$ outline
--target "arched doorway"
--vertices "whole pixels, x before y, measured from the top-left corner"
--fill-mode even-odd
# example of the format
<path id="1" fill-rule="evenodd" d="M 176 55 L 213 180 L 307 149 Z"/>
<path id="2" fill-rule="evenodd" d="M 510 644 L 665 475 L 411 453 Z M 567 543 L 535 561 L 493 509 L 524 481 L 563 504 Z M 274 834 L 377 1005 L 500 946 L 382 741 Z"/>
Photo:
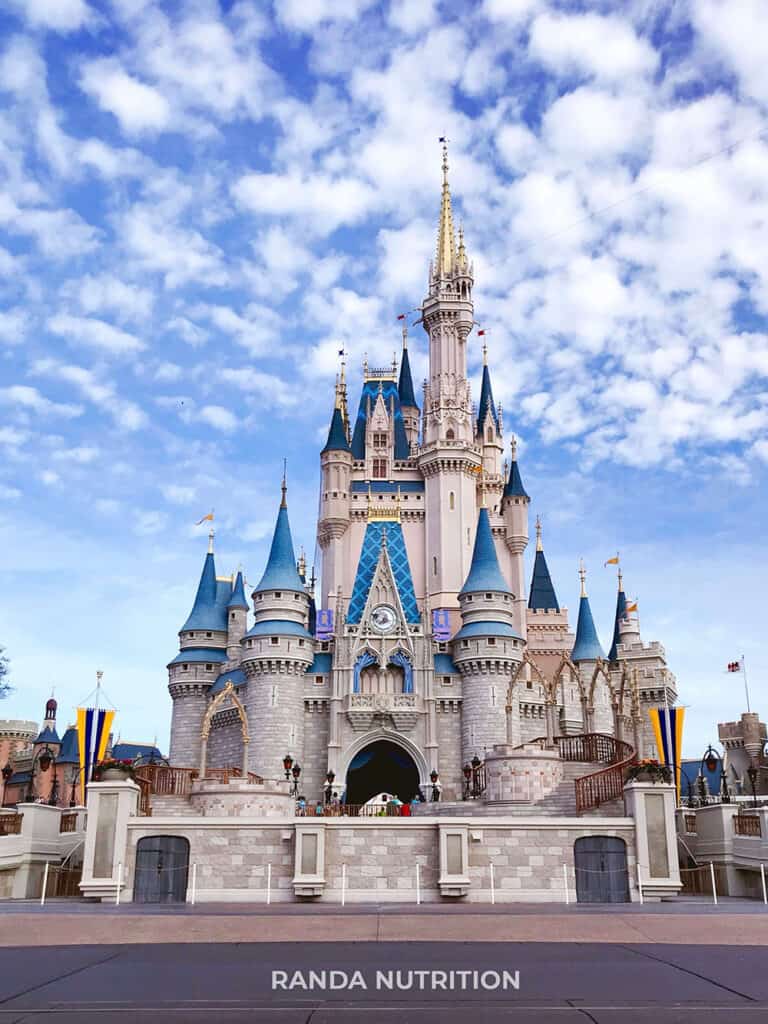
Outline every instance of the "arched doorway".
<path id="1" fill-rule="evenodd" d="M 186 901 L 189 855 L 189 843 L 186 838 L 177 836 L 150 836 L 141 838 L 137 845 L 134 891 L 134 901 L 138 903 L 173 903 Z"/>
<path id="2" fill-rule="evenodd" d="M 609 903 L 628 902 L 630 898 L 626 848 L 624 840 L 618 837 L 602 836 L 587 836 L 576 840 L 574 846 L 574 856 L 577 902 L 598 903 Z"/>
<path id="3" fill-rule="evenodd" d="M 409 753 L 401 746 L 388 740 L 380 740 L 369 744 L 357 753 L 350 762 L 346 778 L 346 802 L 352 804 L 363 804 L 381 792 L 397 795 L 404 803 L 409 801 L 419 792 L 419 773 L 415 762 Z"/>

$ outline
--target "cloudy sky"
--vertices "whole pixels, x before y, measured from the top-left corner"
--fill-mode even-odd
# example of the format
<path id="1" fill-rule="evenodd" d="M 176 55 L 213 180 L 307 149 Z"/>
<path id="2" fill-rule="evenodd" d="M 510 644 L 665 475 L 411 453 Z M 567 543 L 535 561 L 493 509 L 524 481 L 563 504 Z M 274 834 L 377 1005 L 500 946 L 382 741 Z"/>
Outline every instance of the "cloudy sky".
<path id="1" fill-rule="evenodd" d="M 577 607 L 579 555 L 587 560 L 593 608 L 604 643 L 609 643 L 616 577 L 602 563 L 620 549 L 628 592 L 639 599 L 643 637 L 663 641 L 689 713 L 686 752 L 696 756 L 744 706 L 742 679 L 725 673 L 725 663 L 746 653 L 754 704 L 767 715 L 764 609 L 768 343 L 768 75 L 765 58 L 768 10 L 761 0 L 258 0 L 5 0 L 0 20 L 0 639 L 11 658 L 15 692 L 0 708 L 3 716 L 38 719 L 53 685 L 64 725 L 101 670 L 124 739 L 166 741 L 170 710 L 165 669 L 192 600 L 207 541 L 193 522 L 215 507 L 219 572 L 244 564 L 251 584 L 258 581 L 278 500 L 281 459 L 288 458 L 293 535 L 313 556 L 319 446 L 327 430 L 339 347 L 349 350 L 354 401 L 361 361 L 386 362 L 400 343 L 396 315 L 423 300 L 441 185 L 439 135 L 448 134 L 455 210 L 475 264 L 477 318 L 488 326 L 494 388 L 509 430 L 519 434 L 524 481 L 544 522 L 546 550 L 561 603 Z M 412 356 L 417 382 L 426 373 L 424 335 L 413 333 Z M 481 354 L 473 338 L 469 361 L 476 380 Z"/>

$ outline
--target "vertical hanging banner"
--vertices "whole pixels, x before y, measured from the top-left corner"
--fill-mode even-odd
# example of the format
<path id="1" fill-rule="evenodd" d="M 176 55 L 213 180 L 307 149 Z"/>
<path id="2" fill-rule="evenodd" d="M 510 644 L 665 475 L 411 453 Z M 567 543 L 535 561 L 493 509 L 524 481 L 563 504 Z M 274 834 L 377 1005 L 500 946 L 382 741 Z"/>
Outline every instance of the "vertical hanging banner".
<path id="1" fill-rule="evenodd" d="M 94 765 L 103 760 L 110 732 L 115 714 L 113 710 L 90 708 L 77 708 L 77 730 L 80 772 L 80 787 L 81 805 L 85 806 L 86 786 L 91 779 Z"/>
<path id="2" fill-rule="evenodd" d="M 655 738 L 660 763 L 667 765 L 671 770 L 675 782 L 678 804 L 680 800 L 682 736 L 685 710 L 683 707 L 658 707 L 649 709 L 649 714 Z"/>
<path id="3" fill-rule="evenodd" d="M 435 642 L 448 642 L 451 636 L 449 611 L 446 609 L 437 609 L 432 612 L 432 620 L 433 638 Z"/>
<path id="4" fill-rule="evenodd" d="M 334 632 L 334 614 L 332 609 L 318 609 L 316 615 L 316 638 L 321 641 L 326 641 L 332 639 Z"/>

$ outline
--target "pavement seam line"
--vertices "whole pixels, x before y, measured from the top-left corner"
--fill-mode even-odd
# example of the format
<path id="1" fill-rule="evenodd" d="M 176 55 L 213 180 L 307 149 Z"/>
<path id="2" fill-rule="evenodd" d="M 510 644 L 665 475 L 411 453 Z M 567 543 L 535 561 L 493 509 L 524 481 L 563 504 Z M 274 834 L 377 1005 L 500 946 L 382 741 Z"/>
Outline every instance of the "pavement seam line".
<path id="1" fill-rule="evenodd" d="M 644 950 L 639 950 L 627 945 L 623 945 L 624 948 L 638 955 L 664 964 L 682 972 L 690 975 L 740 997 L 756 1005 L 760 1005 L 760 1001 L 735 989 L 686 967 L 680 965 Z"/>
<path id="2" fill-rule="evenodd" d="M 4 1005 L 15 999 L 16 999 L 49 985 L 71 977 L 83 971 L 103 964 L 118 957 L 122 953 L 122 949 L 119 949 L 115 952 L 97 961 L 92 962 L 73 969 L 53 978 L 48 979 L 35 985 L 33 985 L 22 991 L 13 994 L 0 1000 L 0 1006 Z"/>

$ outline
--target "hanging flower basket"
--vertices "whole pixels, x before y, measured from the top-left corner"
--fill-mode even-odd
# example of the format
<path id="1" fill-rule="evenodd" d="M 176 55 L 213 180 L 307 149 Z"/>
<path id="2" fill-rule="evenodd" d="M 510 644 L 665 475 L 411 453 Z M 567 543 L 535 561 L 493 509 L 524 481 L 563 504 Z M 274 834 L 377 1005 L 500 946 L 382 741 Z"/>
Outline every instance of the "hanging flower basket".
<path id="1" fill-rule="evenodd" d="M 135 776 L 134 768 L 131 762 L 111 759 L 99 763 L 94 768 L 92 777 L 93 781 L 98 782 L 133 780 Z"/>
<path id="2" fill-rule="evenodd" d="M 662 783 L 668 784 L 672 782 L 672 774 L 669 767 L 661 764 L 656 759 L 645 759 L 630 766 L 628 772 L 627 781 Z"/>

